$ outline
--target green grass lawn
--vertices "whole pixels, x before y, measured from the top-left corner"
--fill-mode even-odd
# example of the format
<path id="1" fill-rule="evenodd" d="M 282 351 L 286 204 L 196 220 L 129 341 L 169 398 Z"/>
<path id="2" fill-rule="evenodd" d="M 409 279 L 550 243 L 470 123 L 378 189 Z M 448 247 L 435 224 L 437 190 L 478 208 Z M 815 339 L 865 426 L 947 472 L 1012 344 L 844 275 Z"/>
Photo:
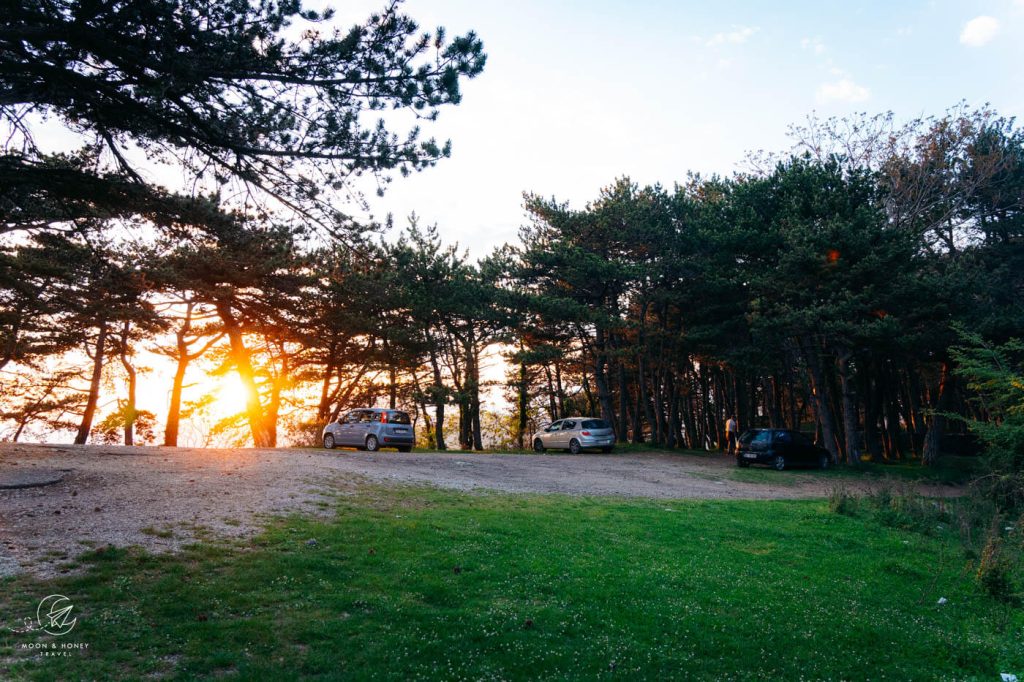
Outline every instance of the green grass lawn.
<path id="1" fill-rule="evenodd" d="M 277 521 L 252 542 L 197 545 L 179 555 L 157 557 L 118 548 L 85 555 L 82 574 L 49 583 L 21 578 L 0 583 L 0 679 L 113 679 L 162 675 L 182 680 L 232 675 L 244 679 L 289 680 L 312 676 L 342 679 L 865 679 L 997 679 L 1000 672 L 1024 673 L 1024 612 L 983 596 L 966 569 L 967 561 L 952 537 L 912 533 L 829 512 L 825 501 L 778 502 L 658 501 L 501 494 L 468 495 L 430 489 L 365 486 L 339 499 L 336 514 L 328 519 L 291 518 Z M 79 624 L 64 640 L 89 643 L 89 649 L 66 658 L 35 658 L 17 647 L 27 642 L 61 640 L 9 632 L 8 626 L 34 613 L 38 599 L 57 591 L 74 602 Z"/>

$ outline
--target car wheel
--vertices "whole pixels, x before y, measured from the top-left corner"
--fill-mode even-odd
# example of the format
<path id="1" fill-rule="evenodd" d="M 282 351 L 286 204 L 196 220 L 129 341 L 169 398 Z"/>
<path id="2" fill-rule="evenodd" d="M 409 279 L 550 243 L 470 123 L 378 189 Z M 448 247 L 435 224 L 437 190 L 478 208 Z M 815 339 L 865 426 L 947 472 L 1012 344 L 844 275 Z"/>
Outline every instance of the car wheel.
<path id="1" fill-rule="evenodd" d="M 379 450 L 379 442 L 376 436 L 371 435 L 366 438 L 365 446 L 366 450 L 374 452 Z"/>
<path id="2" fill-rule="evenodd" d="M 750 463 L 741 458 L 737 458 L 736 462 L 738 467 L 743 468 L 748 468 L 750 465 Z"/>
<path id="3" fill-rule="evenodd" d="M 776 455 L 772 462 L 774 468 L 778 471 L 782 471 L 786 468 L 786 463 L 785 458 L 781 455 Z"/>
<path id="4" fill-rule="evenodd" d="M 326 449 L 334 449 L 336 445 L 334 437 L 332 434 L 329 433 L 324 435 L 323 440 L 323 444 Z"/>
<path id="5" fill-rule="evenodd" d="M 826 454 L 822 454 L 819 458 L 819 468 L 823 470 L 827 470 L 830 465 L 830 457 Z"/>
<path id="6" fill-rule="evenodd" d="M 613 448 L 612 446 L 606 446 L 601 448 L 602 452 L 607 454 L 612 452 Z"/>
<path id="7" fill-rule="evenodd" d="M 398 446 L 398 451 L 402 453 L 406 453 L 411 452 L 411 446 Z"/>
<path id="8" fill-rule="evenodd" d="M 534 451 L 540 453 L 544 453 L 546 450 L 542 442 L 539 438 L 534 440 L 533 447 Z"/>
<path id="9" fill-rule="evenodd" d="M 575 455 L 580 453 L 581 447 L 579 441 L 575 439 L 571 439 L 569 446 L 569 452 Z"/>

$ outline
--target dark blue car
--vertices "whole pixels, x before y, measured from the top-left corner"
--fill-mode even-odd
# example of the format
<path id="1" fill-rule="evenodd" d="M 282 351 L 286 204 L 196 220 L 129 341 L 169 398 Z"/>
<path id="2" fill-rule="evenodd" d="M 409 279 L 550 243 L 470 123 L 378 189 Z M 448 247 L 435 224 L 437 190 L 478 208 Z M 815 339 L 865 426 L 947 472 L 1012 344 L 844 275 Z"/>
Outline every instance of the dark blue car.
<path id="1" fill-rule="evenodd" d="M 806 436 L 798 431 L 783 429 L 754 429 L 744 432 L 740 437 L 736 454 L 737 466 L 746 467 L 752 464 L 767 464 L 780 471 L 790 467 L 800 466 L 827 469 L 831 463 L 831 458 L 827 450 L 816 445 Z"/>

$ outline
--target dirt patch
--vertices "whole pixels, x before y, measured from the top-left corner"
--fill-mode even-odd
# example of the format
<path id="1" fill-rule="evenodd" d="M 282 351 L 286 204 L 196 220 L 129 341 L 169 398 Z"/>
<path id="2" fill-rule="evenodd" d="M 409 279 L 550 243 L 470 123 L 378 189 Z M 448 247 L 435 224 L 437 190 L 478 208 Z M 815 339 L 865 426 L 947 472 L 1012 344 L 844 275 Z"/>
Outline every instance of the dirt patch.
<path id="1" fill-rule="evenodd" d="M 71 560 L 88 549 L 106 545 L 140 545 L 152 551 L 171 551 L 208 533 L 239 538 L 258 531 L 265 516 L 296 512 L 323 513 L 333 495 L 354 485 L 361 478 L 384 482 L 429 484 L 453 489 L 663 498 L 756 499 L 824 497 L 836 481 L 795 473 L 777 483 L 731 481 L 734 466 L 728 458 L 675 455 L 505 455 L 295 450 L 148 448 L 22 445 L 0 445 L 0 474 L 60 470 L 64 479 L 48 487 L 0 490 L 0 576 L 25 571 L 47 577 L 72 570 Z M 956 488 L 922 488 L 927 495 L 955 495 Z M 867 489 L 871 484 L 858 482 L 846 486 Z"/>

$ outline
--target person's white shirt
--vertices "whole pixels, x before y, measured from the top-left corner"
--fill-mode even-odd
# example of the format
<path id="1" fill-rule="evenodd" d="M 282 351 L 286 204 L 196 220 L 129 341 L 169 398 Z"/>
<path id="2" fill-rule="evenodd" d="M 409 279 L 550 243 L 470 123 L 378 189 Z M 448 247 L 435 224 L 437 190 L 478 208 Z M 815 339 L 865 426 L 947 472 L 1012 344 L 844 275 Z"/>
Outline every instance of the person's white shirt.
<path id="1" fill-rule="evenodd" d="M 737 430 L 737 422 L 731 418 L 726 421 L 726 433 L 735 433 Z"/>

